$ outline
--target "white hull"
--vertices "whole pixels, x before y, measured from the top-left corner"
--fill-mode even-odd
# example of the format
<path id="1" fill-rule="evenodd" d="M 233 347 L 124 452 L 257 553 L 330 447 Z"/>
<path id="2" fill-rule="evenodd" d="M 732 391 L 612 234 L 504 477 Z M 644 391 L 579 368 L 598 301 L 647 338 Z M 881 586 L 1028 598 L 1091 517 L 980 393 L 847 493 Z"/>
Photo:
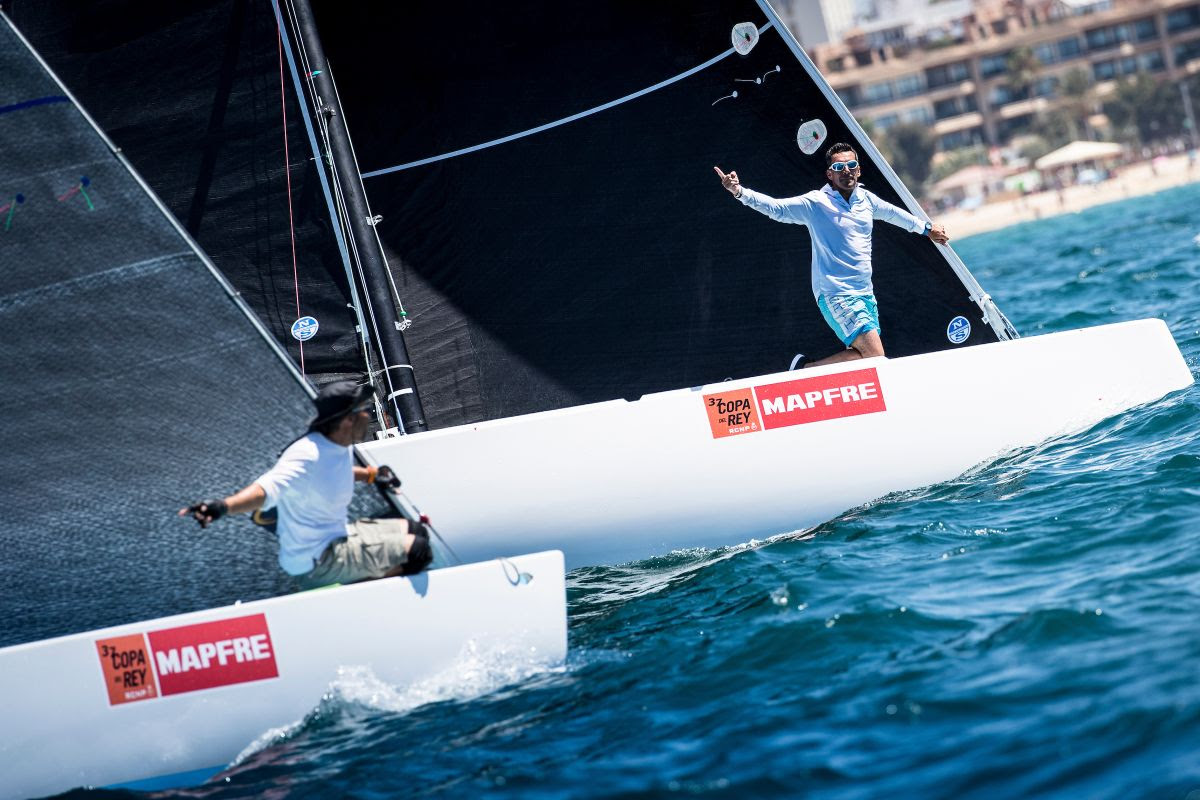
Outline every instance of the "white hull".
<path id="1" fill-rule="evenodd" d="M 228 764 L 248 745 L 269 730 L 299 721 L 315 707 L 343 667 L 366 666 L 381 681 L 401 687 L 438 674 L 474 651 L 538 665 L 560 664 L 566 653 L 565 587 L 561 552 L 548 552 L 428 572 L 413 578 L 395 578 L 280 597 L 62 637 L 0 650 L 0 704 L 8 721 L 0 738 L 0 797 L 17 798 L 55 794 L 78 786 L 109 786 L 161 778 L 163 783 L 192 782 Z M 532 575 L 530 582 L 519 581 L 520 571 Z"/>
<path id="2" fill-rule="evenodd" d="M 944 481 L 999 453 L 1073 431 L 1190 385 L 1194 380 L 1164 322 L 1143 320 L 895 359 L 875 359 L 654 394 L 633 402 L 619 400 L 377 441 L 360 447 L 368 461 L 393 465 L 405 480 L 405 489 L 462 558 L 472 561 L 524 549 L 563 549 L 568 567 L 629 561 L 688 547 L 715 547 L 810 527 L 887 493 Z M 855 411 L 856 415 L 716 437 L 706 409 L 706 397 L 749 397 L 759 421 L 782 419 L 779 413 L 764 415 L 764 404 L 788 382 L 857 373 L 873 370 L 884 409 L 851 394 L 816 401 L 832 413 Z M 810 383 L 799 387 L 802 404 Z"/>

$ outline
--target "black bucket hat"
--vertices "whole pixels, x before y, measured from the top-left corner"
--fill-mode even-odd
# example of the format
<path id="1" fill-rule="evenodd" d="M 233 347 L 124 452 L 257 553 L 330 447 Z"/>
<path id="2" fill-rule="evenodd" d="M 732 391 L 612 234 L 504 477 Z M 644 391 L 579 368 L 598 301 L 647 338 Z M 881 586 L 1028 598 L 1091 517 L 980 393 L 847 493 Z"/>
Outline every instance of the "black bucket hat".
<path id="1" fill-rule="evenodd" d="M 370 384 L 349 380 L 342 380 L 329 383 L 322 387 L 313 400 L 317 415 L 311 420 L 308 426 L 310 431 L 323 424 L 345 416 L 370 399 L 373 393 L 373 388 Z"/>

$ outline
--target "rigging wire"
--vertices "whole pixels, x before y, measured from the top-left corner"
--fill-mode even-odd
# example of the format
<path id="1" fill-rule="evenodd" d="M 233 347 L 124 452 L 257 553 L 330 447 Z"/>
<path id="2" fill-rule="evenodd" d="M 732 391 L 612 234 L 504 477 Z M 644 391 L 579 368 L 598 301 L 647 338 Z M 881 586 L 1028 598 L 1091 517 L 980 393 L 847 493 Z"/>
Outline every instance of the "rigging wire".
<path id="1" fill-rule="evenodd" d="M 351 230 L 335 162 L 330 151 L 330 140 L 327 117 L 314 79 L 316 75 L 302 36 L 293 44 L 301 65 L 304 79 L 308 85 L 308 93 L 315 107 L 315 118 L 320 130 L 320 137 L 325 150 L 324 159 L 331 175 L 336 224 L 347 233 Z M 366 304 L 368 315 L 363 315 L 360 308 L 358 316 L 360 323 L 358 330 L 366 372 L 372 385 L 381 372 L 386 375 L 390 398 L 393 390 L 387 370 L 377 370 L 372 363 L 372 349 L 368 327 L 373 328 L 374 338 L 380 349 L 379 356 L 381 363 L 387 364 L 382 351 L 382 341 L 374 318 L 369 295 L 364 292 L 359 302 Z M 353 235 L 347 235 L 348 253 L 360 285 L 366 285 L 360 256 Z M 293 4 L 288 0 L 284 1 L 289 23 L 295 30 L 300 27 Z M 383 409 L 376 398 L 376 415 L 382 429 L 387 427 Z M 394 417 L 403 433 L 403 424 L 397 404 Z M 351 285 L 352 294 L 355 288 Z"/>
<path id="2" fill-rule="evenodd" d="M 399 311 L 400 319 L 398 328 L 402 331 L 411 326 L 412 322 L 408 317 L 401 298 L 381 239 L 378 233 L 377 223 L 383 218 L 371 215 L 369 221 L 384 264 L 385 270 L 395 303 Z M 347 125 L 347 138 L 350 144 L 351 156 L 357 168 L 357 157 L 353 142 L 352 135 Z M 340 95 L 337 86 L 336 78 L 331 73 L 330 77 L 339 106 L 341 106 Z M 367 203 L 369 212 L 370 208 L 368 198 Z"/>
<path id="3" fill-rule="evenodd" d="M 286 180 L 289 217 L 289 229 L 290 233 L 296 308 L 296 320 L 301 319 L 300 290 L 296 249 L 296 242 L 292 192 L 290 173 L 291 166 L 289 149 L 283 50 L 282 32 L 277 34 L 279 52 L 280 82 L 280 89 L 285 157 L 284 169 Z M 297 337 L 299 345 L 300 365 L 301 375 L 305 376 L 304 340 Z"/>
<path id="4" fill-rule="evenodd" d="M 374 371 L 368 363 L 368 370 L 373 382 L 381 374 L 386 382 L 387 397 L 392 401 L 394 416 L 397 425 L 403 433 L 403 422 L 395 397 L 395 388 L 385 354 L 382 348 L 382 339 L 374 311 L 372 299 L 369 292 L 363 292 L 362 301 L 366 306 L 366 317 L 373 331 L 375 344 L 382 369 Z M 343 195 L 341 182 L 336 163 L 331 158 L 329 167 L 334 178 L 333 186 L 340 224 L 344 225 L 349 230 L 350 223 L 348 209 Z M 357 244 L 353 236 L 349 236 L 348 240 L 356 273 L 362 285 L 366 287 L 366 278 Z M 318 109 L 322 135 L 327 147 L 329 142 L 328 119 L 322 109 Z M 386 427 L 381 418 L 381 427 Z"/>
<path id="5" fill-rule="evenodd" d="M 369 324 L 372 329 L 379 360 L 384 367 L 378 371 L 373 368 L 368 357 L 367 369 L 372 381 L 380 374 L 386 380 L 386 399 L 391 402 L 392 414 L 401 433 L 405 433 L 397 396 L 397 391 L 390 372 L 393 366 L 388 364 L 383 348 L 383 342 L 374 313 L 373 302 L 370 293 L 363 291 L 362 302 L 366 305 Z M 343 195 L 337 166 L 332 156 L 327 156 L 327 164 L 333 176 L 334 192 L 340 224 L 347 230 L 351 230 L 348 210 Z M 302 39 L 299 43 L 304 73 L 308 82 L 310 95 L 319 99 L 314 72 Z M 349 247 L 353 256 L 354 269 L 362 286 L 367 285 L 362 259 L 353 236 L 347 236 Z M 328 154 L 330 139 L 328 125 L 329 118 L 324 107 L 318 107 L 316 117 L 321 130 L 322 139 Z M 394 284 L 377 232 L 372 223 L 372 229 L 384 259 L 385 269 L 398 303 L 398 292 Z M 293 25 L 298 24 L 290 1 L 287 8 Z M 364 355 L 371 350 L 364 330 Z M 380 427 L 388 427 L 380 413 Z M 357 163 L 351 143 L 351 158 Z M 329 77 L 333 83 L 333 76 L 331 71 Z M 336 96 L 336 83 L 334 89 Z"/>
<path id="6" fill-rule="evenodd" d="M 318 142 L 297 60 L 298 51 L 288 34 L 288 26 L 296 27 L 296 18 L 289 0 L 270 0 L 279 33 L 283 41 L 283 49 L 292 77 L 299 110 L 304 121 L 304 126 L 311 148 L 313 161 L 318 162 L 316 172 L 330 216 L 333 233 L 345 272 L 351 301 L 346 306 L 351 310 L 356 321 L 354 329 L 360 340 L 360 352 L 364 358 L 366 372 L 370 373 L 369 351 L 366 339 L 366 326 L 362 316 L 356 283 L 351 265 L 349 252 L 345 242 L 346 236 L 342 226 L 336 224 L 336 210 L 327 172 L 320 163 L 325 160 Z M 301 37 L 296 43 L 302 46 L 304 41 Z M 289 20 L 284 19 L 285 9 Z"/>

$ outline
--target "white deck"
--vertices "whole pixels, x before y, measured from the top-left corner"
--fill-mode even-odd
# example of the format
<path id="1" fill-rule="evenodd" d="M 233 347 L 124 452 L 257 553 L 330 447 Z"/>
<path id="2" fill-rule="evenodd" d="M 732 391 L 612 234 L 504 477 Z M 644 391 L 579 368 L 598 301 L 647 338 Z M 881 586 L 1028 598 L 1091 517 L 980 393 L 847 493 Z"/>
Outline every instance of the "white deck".
<path id="1" fill-rule="evenodd" d="M 884 494 L 946 480 L 999 453 L 1073 431 L 1190 385 L 1194 379 L 1163 321 L 1143 320 L 895 359 L 875 359 L 649 395 L 634 402 L 620 400 L 383 440 L 360 446 L 370 462 L 391 464 L 404 479 L 404 488 L 461 557 L 471 561 L 512 552 L 552 548 L 563 549 L 568 567 L 629 561 L 688 547 L 722 546 L 813 526 Z M 750 396 L 761 424 L 766 400 L 787 382 L 840 375 L 873 369 L 885 410 L 716 438 L 706 410 L 706 396 Z M 854 405 L 838 395 L 830 406 L 846 412 Z M 801 403 L 811 384 L 800 386 Z"/>

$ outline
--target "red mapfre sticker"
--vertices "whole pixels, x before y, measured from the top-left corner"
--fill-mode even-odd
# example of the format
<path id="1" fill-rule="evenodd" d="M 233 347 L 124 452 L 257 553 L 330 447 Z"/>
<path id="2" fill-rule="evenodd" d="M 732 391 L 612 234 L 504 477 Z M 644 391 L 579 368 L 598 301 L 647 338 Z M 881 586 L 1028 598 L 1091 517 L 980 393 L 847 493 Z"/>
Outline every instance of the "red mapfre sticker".
<path id="1" fill-rule="evenodd" d="M 871 368 L 754 387 L 763 428 L 772 429 L 832 419 L 887 411 L 876 370 Z"/>
<path id="2" fill-rule="evenodd" d="M 95 641 L 111 705 L 149 699 L 159 696 L 150 658 L 143 635 L 139 633 Z"/>
<path id="3" fill-rule="evenodd" d="M 275 654 L 264 614 L 247 616 L 156 631 L 147 634 L 161 693 L 164 696 L 234 684 L 278 677 Z"/>

